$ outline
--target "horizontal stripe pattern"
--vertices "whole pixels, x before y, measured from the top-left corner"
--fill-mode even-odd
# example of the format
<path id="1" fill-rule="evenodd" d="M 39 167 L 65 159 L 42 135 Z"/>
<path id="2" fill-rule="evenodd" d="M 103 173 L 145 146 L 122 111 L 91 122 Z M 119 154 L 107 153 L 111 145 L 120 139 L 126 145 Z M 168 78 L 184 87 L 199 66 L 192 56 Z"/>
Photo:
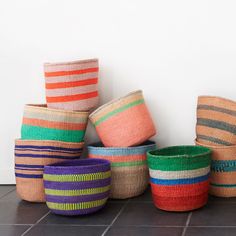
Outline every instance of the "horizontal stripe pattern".
<path id="1" fill-rule="evenodd" d="M 236 171 L 236 160 L 226 160 L 228 161 L 222 160 L 213 160 L 211 166 L 211 170 L 217 172 L 229 172 Z"/>
<path id="2" fill-rule="evenodd" d="M 62 108 L 66 110 L 74 109 L 72 110 L 90 110 L 98 105 L 98 73 L 99 69 L 98 64 L 98 60 L 97 59 L 93 60 L 87 60 L 84 64 L 84 60 L 71 63 L 56 63 L 46 64 L 44 68 L 45 68 L 46 98 L 48 107 L 57 108 Z M 70 103 L 68 107 L 67 105 L 68 101 Z"/>
<path id="3" fill-rule="evenodd" d="M 45 167 L 44 179 L 44 183 L 46 196 L 47 205 L 54 213 L 61 214 L 77 215 L 91 213 L 99 209 L 104 206 L 109 196 L 110 191 L 111 177 L 111 172 L 109 162 L 104 160 L 96 159 L 86 159 L 84 160 L 62 164 L 58 164 L 50 166 Z M 88 173 L 84 173 L 84 169 L 87 170 Z M 65 169 L 68 172 L 65 175 Z M 84 211 L 86 208 L 88 211 Z M 59 210 L 59 212 L 53 210 Z"/>

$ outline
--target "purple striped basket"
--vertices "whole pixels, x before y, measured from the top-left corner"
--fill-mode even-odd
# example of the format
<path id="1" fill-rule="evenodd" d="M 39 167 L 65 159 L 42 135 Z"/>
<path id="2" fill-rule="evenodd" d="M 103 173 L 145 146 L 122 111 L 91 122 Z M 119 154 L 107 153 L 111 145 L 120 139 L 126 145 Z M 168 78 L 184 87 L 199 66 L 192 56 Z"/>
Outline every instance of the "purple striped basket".
<path id="1" fill-rule="evenodd" d="M 110 162 L 106 160 L 96 159 L 82 159 L 84 160 L 79 160 L 61 163 L 45 166 L 44 171 L 44 183 L 47 207 L 48 206 L 53 213 L 63 215 L 86 215 L 97 211 L 103 208 L 109 196 L 111 181 L 111 173 Z"/>

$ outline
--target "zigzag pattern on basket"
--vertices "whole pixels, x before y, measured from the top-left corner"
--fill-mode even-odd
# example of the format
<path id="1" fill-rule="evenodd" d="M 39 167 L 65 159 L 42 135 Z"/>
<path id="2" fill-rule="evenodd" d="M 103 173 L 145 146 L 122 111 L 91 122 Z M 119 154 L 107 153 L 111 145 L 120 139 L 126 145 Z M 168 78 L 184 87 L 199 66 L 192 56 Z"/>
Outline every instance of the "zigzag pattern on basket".
<path id="1" fill-rule="evenodd" d="M 236 103 L 230 100 L 218 97 L 202 96 L 198 97 L 197 116 L 197 121 L 196 132 L 198 141 L 206 144 L 215 145 L 224 145 L 228 146 L 231 145 L 236 144 Z"/>
<path id="2" fill-rule="evenodd" d="M 44 140 L 55 140 L 69 142 L 81 142 L 83 141 L 88 119 L 88 112 L 80 112 L 66 111 L 51 109 L 46 108 L 45 105 L 26 105 L 24 111 L 23 122 L 21 130 L 21 139 Z"/>
<path id="3" fill-rule="evenodd" d="M 44 182 L 46 197 L 47 206 L 56 214 L 69 215 L 80 215 L 92 213 L 102 208 L 105 204 L 108 198 L 110 190 L 111 176 L 110 164 L 108 161 L 97 159 L 86 159 L 84 160 L 77 161 L 55 164 L 50 166 L 46 166 L 44 172 Z"/>
<path id="4" fill-rule="evenodd" d="M 45 165 L 66 161 L 73 159 L 78 159 L 81 155 L 84 143 L 72 143 L 55 141 L 27 140 L 23 140 L 19 139 L 15 141 L 15 168 L 16 184 L 18 194 L 20 195 L 22 199 L 30 201 L 37 201 L 41 202 L 46 200 L 45 199 L 43 184 L 43 170 Z"/>
<path id="5" fill-rule="evenodd" d="M 111 162 L 112 176 L 111 193 L 110 197 L 115 198 L 122 199 L 132 197 L 139 195 L 144 192 L 147 187 L 148 183 L 148 171 L 146 157 L 146 152 L 155 149 L 156 147 L 155 143 L 151 141 L 148 141 L 139 146 L 124 148 L 115 148 L 103 147 L 102 143 L 93 144 L 88 146 L 88 158 L 96 158 L 105 159 Z"/>
<path id="6" fill-rule="evenodd" d="M 90 110 L 98 105 L 98 69 L 99 71 L 98 63 L 98 59 L 91 59 L 89 60 L 82 60 L 70 62 L 60 63 L 45 63 L 44 66 L 45 77 L 46 87 L 46 96 L 47 104 L 49 108 L 53 108 L 69 110 Z"/>
<path id="7" fill-rule="evenodd" d="M 154 204 L 161 209 L 173 211 L 185 211 L 195 209 L 201 207 L 207 202 L 209 186 L 210 164 L 210 150 L 206 149 L 199 150 L 195 150 L 193 146 L 184 146 L 171 147 L 162 149 L 155 151 L 148 152 L 148 163 Z"/>

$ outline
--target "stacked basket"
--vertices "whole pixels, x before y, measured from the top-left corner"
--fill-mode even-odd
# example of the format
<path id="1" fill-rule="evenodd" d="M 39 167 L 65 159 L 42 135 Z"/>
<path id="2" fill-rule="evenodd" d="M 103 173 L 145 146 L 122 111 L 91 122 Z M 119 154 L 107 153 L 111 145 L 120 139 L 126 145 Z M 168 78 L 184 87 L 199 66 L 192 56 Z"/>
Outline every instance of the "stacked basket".
<path id="1" fill-rule="evenodd" d="M 135 91 L 121 98 L 112 101 L 102 106 L 93 112 L 89 117 L 95 128 L 102 142 L 89 145 L 88 148 L 88 158 L 97 158 L 109 160 L 111 164 L 112 179 L 111 186 L 111 191 L 110 198 L 123 199 L 137 196 L 143 193 L 148 186 L 149 178 L 146 157 L 146 152 L 156 148 L 155 143 L 147 140 L 156 134 L 156 130 L 153 122 L 143 97 L 142 91 Z"/>
<path id="2" fill-rule="evenodd" d="M 236 197 L 236 127 L 236 102 L 226 99 L 218 97 L 208 96 L 201 96 L 198 98 L 197 113 L 197 119 L 196 134 L 197 138 L 195 142 L 198 145 L 211 148 L 213 152 L 212 154 L 211 173 L 210 194 L 221 197 Z"/>
<path id="3" fill-rule="evenodd" d="M 46 201 L 44 192 L 43 177 L 44 166 L 80 158 L 83 149 L 85 132 L 88 120 L 89 110 L 98 105 L 98 93 L 97 89 L 98 77 L 98 60 L 95 59 L 61 63 L 46 63 L 44 66 L 46 90 L 46 95 L 47 105 L 25 105 L 21 133 L 21 139 L 17 139 L 15 143 L 15 173 L 16 177 L 17 191 L 21 198 L 28 201 L 37 202 L 42 202 Z M 56 183 L 58 179 L 54 179 Z M 49 194 L 46 196 L 50 198 Z"/>

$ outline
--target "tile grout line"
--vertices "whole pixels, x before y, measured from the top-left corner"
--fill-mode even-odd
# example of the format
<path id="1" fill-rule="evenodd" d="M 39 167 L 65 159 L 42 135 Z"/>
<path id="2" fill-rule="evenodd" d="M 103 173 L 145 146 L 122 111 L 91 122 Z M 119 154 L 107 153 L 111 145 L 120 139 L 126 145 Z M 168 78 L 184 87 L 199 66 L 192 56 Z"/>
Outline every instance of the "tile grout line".
<path id="1" fill-rule="evenodd" d="M 186 221 L 186 223 L 181 236 L 185 236 L 186 234 L 187 227 L 188 227 L 191 219 L 192 213 L 193 212 L 190 212 Z"/>
<path id="2" fill-rule="evenodd" d="M 15 188 L 11 190 L 2 196 L 1 195 L 0 200 L 12 192 L 16 190 L 16 188 Z"/>
<path id="3" fill-rule="evenodd" d="M 102 234 L 101 236 L 105 236 L 108 231 L 112 226 L 121 214 L 129 202 L 131 200 L 128 200 L 123 206 L 117 214 L 113 220 L 109 226 L 108 224 L 108 226 Z"/>
<path id="4" fill-rule="evenodd" d="M 20 235 L 22 236 L 26 235 L 26 233 L 27 233 L 35 226 L 42 220 L 47 216 L 49 215 L 50 211 L 49 211 L 44 215 L 40 218 L 40 219 L 36 221 L 37 222 L 30 227 L 24 232 Z"/>

